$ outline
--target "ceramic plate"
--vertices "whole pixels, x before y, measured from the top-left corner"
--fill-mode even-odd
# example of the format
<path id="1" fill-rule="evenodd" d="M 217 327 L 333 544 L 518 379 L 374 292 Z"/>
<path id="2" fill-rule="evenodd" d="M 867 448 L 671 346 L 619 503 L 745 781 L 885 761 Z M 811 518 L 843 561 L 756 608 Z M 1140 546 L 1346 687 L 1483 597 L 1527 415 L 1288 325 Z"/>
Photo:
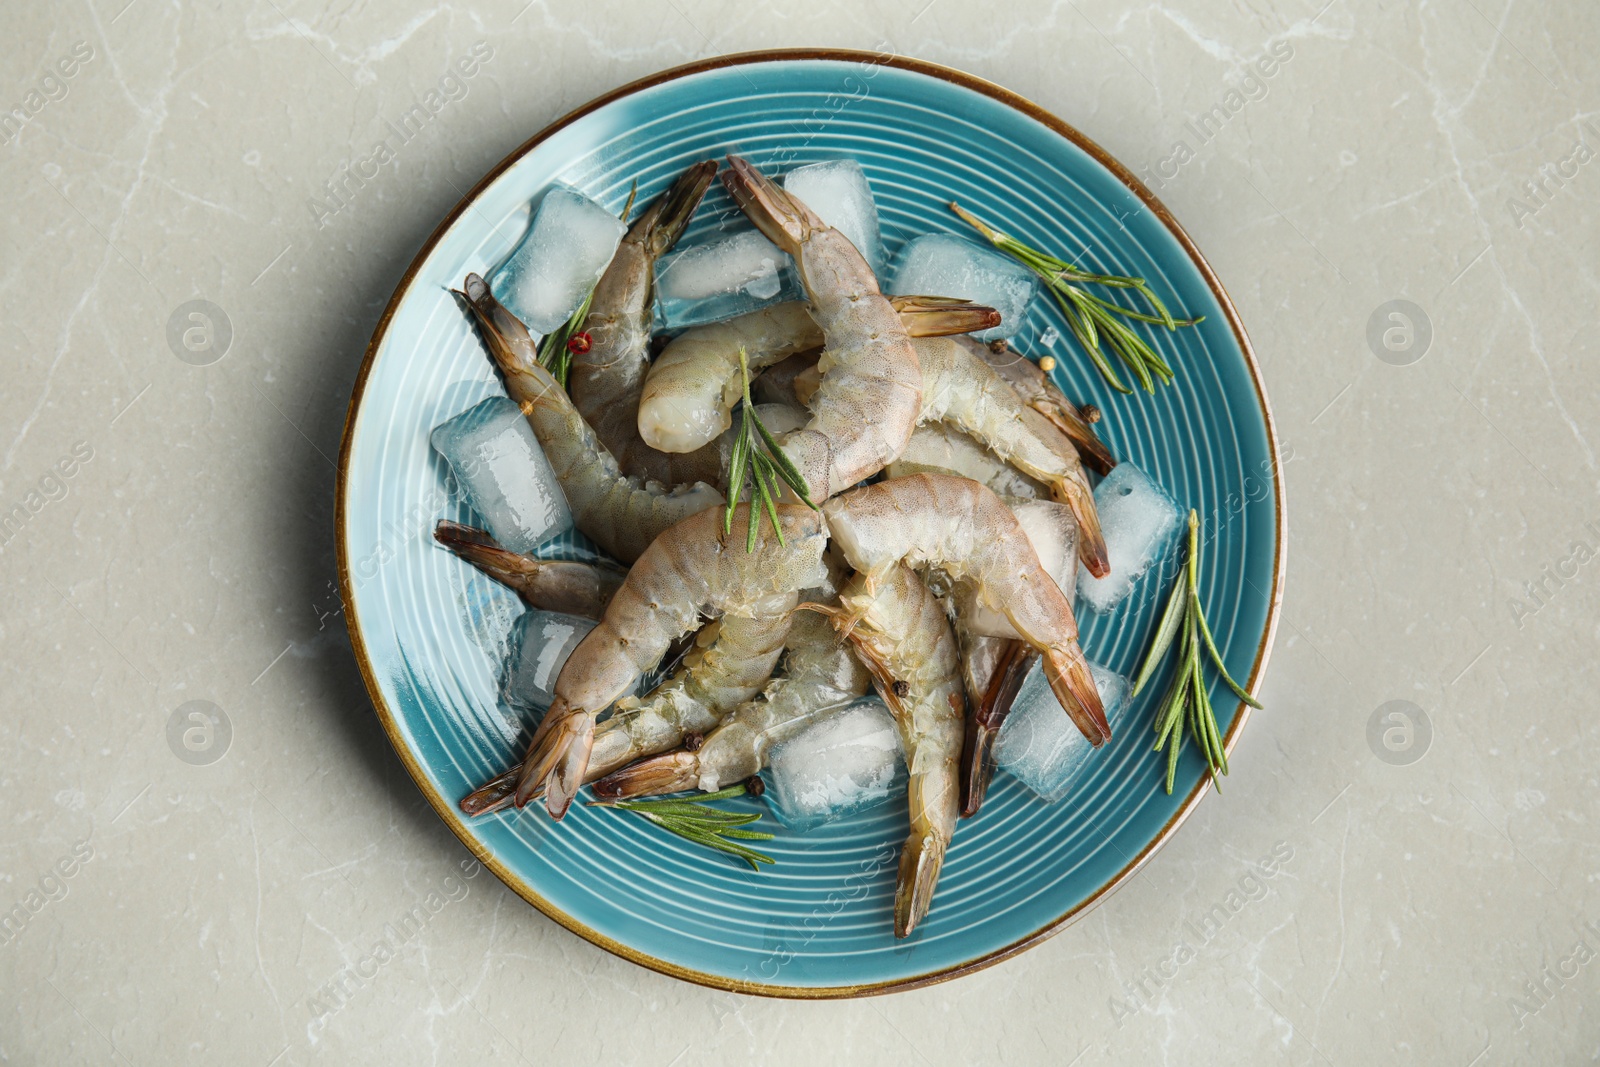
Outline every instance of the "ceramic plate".
<path id="1" fill-rule="evenodd" d="M 893 939 L 890 905 L 906 809 L 896 804 L 803 836 L 778 830 L 775 867 L 756 873 L 621 814 L 577 805 L 560 825 L 535 808 L 468 822 L 455 805 L 466 791 L 520 759 L 524 727 L 496 695 L 508 631 L 521 608 L 512 596 L 431 543 L 436 519 L 472 517 L 446 494 L 442 464 L 429 448 L 430 429 L 484 397 L 503 391 L 469 321 L 446 290 L 472 271 L 488 273 L 526 231 L 531 203 L 554 182 L 568 183 L 619 211 L 635 179 L 644 204 L 690 162 L 736 150 L 770 173 L 842 154 L 859 160 L 874 187 L 889 252 L 925 231 L 965 232 L 945 206 L 953 198 L 1001 228 L 1098 271 L 1143 275 L 1174 309 L 1207 316 L 1201 327 L 1148 335 L 1179 375 L 1175 386 L 1129 397 L 1110 391 L 1071 342 L 1056 310 L 1038 300 L 1021 328 L 1020 349 L 1058 357 L 1057 378 L 1069 397 L 1101 406 L 1103 439 L 1207 520 L 1210 537 L 1201 598 L 1231 673 L 1258 687 L 1272 641 L 1284 567 L 1284 508 L 1271 415 L 1245 332 L 1218 280 L 1175 220 L 1127 171 L 1070 126 L 1015 95 L 967 74 L 899 57 L 833 51 L 764 53 L 717 58 L 657 75 L 604 96 L 547 128 L 487 175 L 431 236 L 395 293 L 370 344 L 349 409 L 340 465 L 338 524 L 341 581 L 354 648 L 380 719 L 403 761 L 441 818 L 502 880 L 548 916 L 601 947 L 647 967 L 715 987 L 801 997 L 857 995 L 928 983 L 997 962 L 1057 932 L 1131 877 L 1207 792 L 1199 755 L 1188 747 L 1171 797 L 1159 787 L 1164 762 L 1151 755 L 1150 719 L 1161 681 L 1145 691 L 1077 789 L 1061 803 L 1043 804 L 1002 772 L 979 816 L 958 826 L 929 917 L 908 941 Z M 1149 581 L 1113 616 L 1080 615 L 1089 658 L 1129 675 L 1155 621 L 1160 583 Z M 1219 685 L 1212 692 L 1230 750 L 1247 714 Z M 689 242 L 729 207 L 720 187 L 702 205 Z"/>

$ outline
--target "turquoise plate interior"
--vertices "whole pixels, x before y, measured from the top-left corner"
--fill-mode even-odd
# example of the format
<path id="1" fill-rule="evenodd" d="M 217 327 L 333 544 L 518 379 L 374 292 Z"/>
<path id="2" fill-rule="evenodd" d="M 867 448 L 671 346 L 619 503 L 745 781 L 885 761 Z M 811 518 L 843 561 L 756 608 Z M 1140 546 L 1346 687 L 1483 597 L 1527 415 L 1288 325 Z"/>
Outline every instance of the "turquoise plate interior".
<path id="1" fill-rule="evenodd" d="M 349 409 L 340 467 L 338 530 L 342 585 L 354 646 L 379 716 L 404 762 L 441 817 L 498 876 L 547 915 L 606 949 L 681 978 L 742 991 L 813 997 L 863 994 L 931 982 L 1006 958 L 1064 926 L 1134 873 L 1208 789 L 1192 744 L 1180 764 L 1175 794 L 1161 791 L 1162 762 L 1151 754 L 1150 718 L 1164 679 L 1146 690 L 1072 796 L 1048 806 L 1002 772 L 979 816 L 958 826 L 929 919 L 904 943 L 891 936 L 892 889 L 906 816 L 902 803 L 803 836 L 777 829 L 775 867 L 756 873 L 621 814 L 576 805 L 561 825 L 534 809 L 466 821 L 454 805 L 465 792 L 520 758 L 523 724 L 496 696 L 507 633 L 521 608 L 515 598 L 431 543 L 436 519 L 471 517 L 446 491 L 442 465 L 428 447 L 430 429 L 483 397 L 503 391 L 471 326 L 447 289 L 500 263 L 525 231 L 532 201 L 554 182 L 568 183 L 619 211 L 636 179 L 643 204 L 692 161 L 736 151 L 770 172 L 842 154 L 860 161 L 874 187 L 889 253 L 924 231 L 967 232 L 945 207 L 952 198 L 1003 229 L 1096 270 L 1144 276 L 1175 310 L 1207 316 L 1199 328 L 1147 334 L 1179 376 L 1175 386 L 1129 397 L 1110 391 L 1072 344 L 1056 309 L 1037 301 L 1016 340 L 1021 350 L 1058 357 L 1057 379 L 1070 397 L 1102 408 L 1101 433 L 1116 455 L 1141 467 L 1208 524 L 1203 604 L 1231 673 L 1257 687 L 1271 646 L 1283 571 L 1284 512 L 1270 412 L 1242 327 L 1216 278 L 1165 208 L 1091 141 L 1029 103 L 980 79 L 926 63 L 867 53 L 787 52 L 724 57 L 666 72 L 603 97 L 544 131 L 489 174 L 435 232 L 399 286 L 373 338 Z M 1147 579 L 1115 615 L 1080 615 L 1089 658 L 1129 675 L 1154 623 L 1160 582 Z M 1229 748 L 1238 737 L 1246 710 L 1216 685 L 1212 693 Z M 709 229 L 730 206 L 719 186 L 701 207 L 694 231 Z"/>

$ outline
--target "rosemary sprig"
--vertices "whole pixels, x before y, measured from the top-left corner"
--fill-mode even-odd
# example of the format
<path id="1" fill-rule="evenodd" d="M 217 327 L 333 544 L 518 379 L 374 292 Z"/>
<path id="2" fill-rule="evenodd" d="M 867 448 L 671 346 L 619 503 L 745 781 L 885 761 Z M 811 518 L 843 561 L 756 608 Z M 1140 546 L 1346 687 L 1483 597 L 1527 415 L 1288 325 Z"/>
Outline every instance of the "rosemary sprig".
<path id="1" fill-rule="evenodd" d="M 1149 343 L 1122 320 L 1163 326 L 1169 330 L 1204 322 L 1204 316 L 1177 320 L 1142 278 L 1089 273 L 1061 259 L 1031 247 L 979 220 L 953 201 L 948 206 L 1000 250 L 1012 256 L 1040 277 L 1060 309 L 1070 330 L 1109 385 L 1121 393 L 1133 392 L 1118 376 L 1104 352 L 1106 346 L 1125 364 L 1145 391 L 1153 394 L 1156 381 L 1170 385 L 1175 373 Z M 1156 314 L 1149 314 L 1102 299 L 1082 287 L 1087 284 L 1134 290 L 1146 299 Z"/>
<path id="2" fill-rule="evenodd" d="M 780 544 L 786 544 L 777 516 L 776 503 L 781 493 L 780 481 L 788 486 L 803 503 L 814 510 L 820 510 L 811 498 L 804 478 L 772 434 L 761 422 L 751 398 L 750 379 L 746 351 L 742 346 L 739 353 L 743 391 L 738 430 L 730 452 L 729 483 L 724 519 L 724 534 L 731 533 L 734 515 L 748 476 L 752 489 L 747 526 L 746 552 L 753 552 L 756 543 L 760 512 L 765 511 Z"/>
<path id="3" fill-rule="evenodd" d="M 570 341 L 582 332 L 582 326 L 590 311 L 595 289 L 591 287 L 590 291 L 572 316 L 563 324 L 540 340 L 537 351 L 537 359 L 558 381 L 565 389 L 568 383 L 573 352 Z M 635 200 L 638 181 L 634 181 L 620 218 L 625 222 Z"/>
<path id="4" fill-rule="evenodd" d="M 775 864 L 774 858 L 737 842 L 741 840 L 772 840 L 774 834 L 740 828 L 761 819 L 760 813 L 739 813 L 708 807 L 707 802 L 746 795 L 746 787 L 743 783 L 690 799 L 672 798 L 638 801 L 593 801 L 589 806 L 609 807 L 637 813 L 648 821 L 692 842 L 742 859 L 758 872 L 761 864 Z"/>
<path id="5" fill-rule="evenodd" d="M 1188 550 L 1185 570 L 1174 585 L 1144 661 L 1132 686 L 1135 696 L 1156 671 L 1180 630 L 1178 666 L 1171 685 L 1158 707 L 1154 725 L 1157 738 L 1154 748 L 1158 753 L 1171 741 L 1167 754 L 1166 793 L 1172 794 L 1178 756 L 1184 742 L 1183 725 L 1186 721 L 1207 762 L 1212 779 L 1220 792 L 1219 776 L 1228 774 L 1228 764 L 1202 669 L 1201 644 L 1223 680 L 1239 698 L 1254 709 L 1263 707 L 1228 674 L 1203 613 L 1198 593 L 1200 550 L 1198 514 L 1191 508 L 1188 519 Z"/>

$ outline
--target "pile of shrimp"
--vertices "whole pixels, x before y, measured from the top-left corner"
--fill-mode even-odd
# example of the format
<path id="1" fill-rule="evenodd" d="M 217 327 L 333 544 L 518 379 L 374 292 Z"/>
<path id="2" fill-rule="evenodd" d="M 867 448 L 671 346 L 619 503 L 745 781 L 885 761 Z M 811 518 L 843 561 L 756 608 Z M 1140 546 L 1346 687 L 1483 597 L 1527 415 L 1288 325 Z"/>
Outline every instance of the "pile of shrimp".
<path id="1" fill-rule="evenodd" d="M 759 774 L 773 747 L 875 689 L 896 719 L 908 769 L 910 831 L 902 852 L 894 909 L 895 936 L 907 937 L 927 913 L 958 819 L 978 812 L 992 769 L 992 743 L 1023 677 L 1038 662 L 1065 714 L 1097 748 L 1111 733 L 1081 647 L 1070 599 L 1075 566 L 1105 575 L 1107 556 L 1083 463 L 1104 473 L 1115 462 L 1082 415 L 1031 360 L 963 335 L 998 324 L 994 310 L 935 295 L 888 298 L 853 243 L 744 159 L 731 155 L 720 179 L 755 226 L 793 259 L 807 298 L 677 333 L 652 360 L 653 266 L 679 239 L 719 168 L 714 160 L 694 165 L 632 223 L 596 289 L 584 328 L 592 344 L 574 357 L 565 389 L 537 360 L 535 339 L 474 273 L 458 293 L 550 462 L 580 529 L 623 566 L 537 560 L 502 549 L 481 531 L 441 522 L 436 539 L 537 607 L 597 620 L 556 677 L 553 700 L 520 762 L 460 801 L 469 816 L 540 802 L 559 821 L 586 782 L 603 798 L 715 790 Z M 742 351 L 759 413 L 803 478 L 813 507 L 788 494 L 775 510 L 782 541 L 766 529 L 751 552 L 743 544 L 752 502 L 737 503 L 731 536 L 723 525 L 733 410 L 743 396 Z M 625 696 L 653 669 L 666 678 L 644 697 Z"/>

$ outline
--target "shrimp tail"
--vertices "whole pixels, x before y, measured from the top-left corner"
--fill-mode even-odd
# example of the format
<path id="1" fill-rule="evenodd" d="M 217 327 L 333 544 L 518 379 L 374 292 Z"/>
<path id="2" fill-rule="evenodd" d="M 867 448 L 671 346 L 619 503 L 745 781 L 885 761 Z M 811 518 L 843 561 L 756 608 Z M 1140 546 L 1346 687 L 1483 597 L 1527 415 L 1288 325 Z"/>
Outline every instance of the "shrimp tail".
<path id="1" fill-rule="evenodd" d="M 1050 647 L 1044 654 L 1045 675 L 1059 703 L 1092 746 L 1098 747 L 1111 739 L 1111 731 L 1098 690 L 1087 662 L 1075 640 L 1063 645 Z"/>
<path id="2" fill-rule="evenodd" d="M 915 338 L 946 336 L 970 333 L 998 326 L 1001 321 L 1001 314 L 994 308 L 959 299 L 924 295 L 891 296 L 890 303 L 898 313 L 908 336 Z"/>
<path id="3" fill-rule="evenodd" d="M 1030 406 L 1046 418 L 1072 442 L 1083 462 L 1102 475 L 1109 474 L 1118 462 L 1108 448 L 1095 433 L 1089 421 L 1083 417 L 1079 410 L 1063 397 L 1048 397 L 1030 402 Z"/>
<path id="4" fill-rule="evenodd" d="M 553 818 L 560 819 L 566 812 L 579 785 L 593 744 L 594 718 L 589 712 L 571 710 L 558 697 L 537 730 L 519 770 L 514 802 L 518 808 L 526 806 L 542 787 L 545 792 L 546 807 Z"/>
<path id="5" fill-rule="evenodd" d="M 968 719 L 960 765 L 961 817 L 970 818 L 980 810 L 994 769 L 993 745 L 1032 666 L 1038 659 L 1038 654 L 1024 642 L 1013 641 L 998 664 L 986 693 L 974 703 Z"/>
<path id="6" fill-rule="evenodd" d="M 513 805 L 520 768 L 513 768 L 492 779 L 458 802 L 460 810 L 469 817 L 489 814 Z"/>
<path id="7" fill-rule="evenodd" d="M 1053 496 L 1070 507 L 1079 528 L 1078 553 L 1080 561 L 1097 578 L 1105 577 L 1110 570 L 1107 548 L 1092 491 L 1079 470 L 1076 477 L 1064 478 L 1055 484 Z"/>
<path id="8" fill-rule="evenodd" d="M 824 228 L 825 224 L 814 212 L 789 194 L 745 159 L 731 153 L 727 157 L 730 169 L 721 173 L 722 182 L 740 208 L 769 240 L 798 261 L 800 257 L 800 246 L 811 230 Z"/>
<path id="9" fill-rule="evenodd" d="M 448 520 L 439 520 L 434 533 L 435 540 L 459 557 L 498 581 L 515 589 L 525 568 L 524 557 L 500 546 L 486 531 Z"/>
<path id="10" fill-rule="evenodd" d="M 667 753 L 641 760 L 614 772 L 594 783 L 593 789 L 597 796 L 610 799 L 623 799 L 681 792 L 697 788 L 699 777 L 699 761 L 695 754 L 685 751 Z"/>
<path id="11" fill-rule="evenodd" d="M 546 808 L 553 819 L 559 820 L 564 817 L 578 790 L 584 783 L 589 760 L 594 746 L 593 719 L 589 719 L 589 729 L 573 733 L 573 740 L 546 780 Z"/>
<path id="12" fill-rule="evenodd" d="M 946 851 L 947 841 L 933 830 L 913 830 L 904 845 L 901 856 L 895 895 L 894 912 L 895 936 L 902 939 L 910 935 L 929 910 Z"/>
<path id="13" fill-rule="evenodd" d="M 718 169 L 716 160 L 705 160 L 688 168 L 662 196 L 658 198 L 634 224 L 633 232 L 643 234 L 651 259 L 661 256 L 675 245 L 686 229 L 694 212 L 710 185 Z"/>
<path id="14" fill-rule="evenodd" d="M 461 290 L 452 290 L 467 304 L 480 326 L 480 331 L 495 361 L 504 370 L 524 370 L 531 366 L 537 367 L 537 344 L 526 326 L 494 297 L 487 282 L 477 273 L 468 273 Z"/>

